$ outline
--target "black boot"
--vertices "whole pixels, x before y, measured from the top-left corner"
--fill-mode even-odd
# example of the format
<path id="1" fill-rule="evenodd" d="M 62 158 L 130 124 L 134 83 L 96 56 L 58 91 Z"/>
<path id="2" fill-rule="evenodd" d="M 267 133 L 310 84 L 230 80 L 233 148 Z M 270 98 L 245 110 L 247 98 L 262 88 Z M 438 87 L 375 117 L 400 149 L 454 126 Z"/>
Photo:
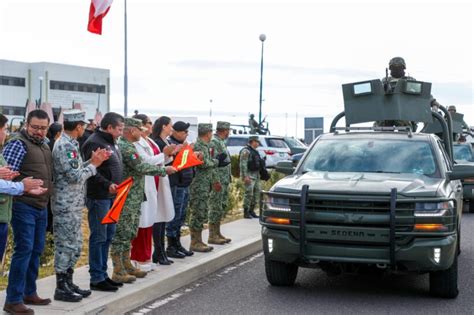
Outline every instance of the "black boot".
<path id="1" fill-rule="evenodd" d="M 81 295 L 74 292 L 69 286 L 67 281 L 68 275 L 67 273 L 57 273 L 56 276 L 57 283 L 54 295 L 54 299 L 56 300 L 68 302 L 78 302 L 82 300 L 82 296 Z"/>
<path id="2" fill-rule="evenodd" d="M 245 208 L 244 209 L 244 218 L 248 219 L 252 219 L 252 217 L 249 212 L 249 209 Z"/>
<path id="3" fill-rule="evenodd" d="M 177 247 L 177 241 L 175 237 L 167 237 L 167 241 L 168 245 L 166 251 L 167 256 L 174 258 L 182 259 L 186 257 L 186 256 L 184 253 L 180 252 L 178 248 Z"/>
<path id="4" fill-rule="evenodd" d="M 160 238 L 161 242 L 161 246 L 163 258 L 166 261 L 170 264 L 174 263 L 174 261 L 168 258 L 165 247 L 165 224 L 163 224 L 163 227 L 161 233 L 162 233 Z"/>
<path id="5" fill-rule="evenodd" d="M 179 252 L 183 253 L 186 256 L 191 256 L 195 253 L 193 251 L 187 250 L 183 247 L 180 241 L 181 234 L 179 232 L 176 239 L 176 246 Z"/>
<path id="6" fill-rule="evenodd" d="M 258 218 L 259 216 L 255 213 L 254 208 L 255 208 L 255 204 L 251 204 L 249 208 L 249 215 L 253 218 Z"/>
<path id="7" fill-rule="evenodd" d="M 67 271 L 67 283 L 68 285 L 73 291 L 74 292 L 80 295 L 84 298 L 89 296 L 91 295 L 91 291 L 89 290 L 85 290 L 81 289 L 76 285 L 73 282 L 73 276 L 74 270 L 73 268 L 69 268 Z"/>
<path id="8" fill-rule="evenodd" d="M 153 225 L 153 236 L 154 250 L 152 258 L 154 263 L 158 263 L 161 265 L 169 265 L 174 262 L 168 259 L 166 253 L 164 241 L 165 233 L 165 222 L 160 222 Z"/>

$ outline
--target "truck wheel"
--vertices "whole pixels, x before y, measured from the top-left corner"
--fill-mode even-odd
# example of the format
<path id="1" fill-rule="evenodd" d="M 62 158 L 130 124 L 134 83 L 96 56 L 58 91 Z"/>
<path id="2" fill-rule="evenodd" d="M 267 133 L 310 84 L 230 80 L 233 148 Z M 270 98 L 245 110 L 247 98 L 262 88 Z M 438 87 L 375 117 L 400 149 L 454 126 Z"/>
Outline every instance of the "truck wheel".
<path id="1" fill-rule="evenodd" d="M 265 269 L 268 282 L 272 285 L 277 286 L 290 286 L 294 285 L 298 271 L 298 266 L 294 264 L 289 264 L 281 262 L 276 261 L 272 261 L 268 259 L 265 259 Z"/>
<path id="2" fill-rule="evenodd" d="M 447 270 L 437 271 L 430 272 L 430 293 L 432 296 L 446 298 L 456 298 L 459 292 L 458 289 L 457 277 L 458 273 L 458 260 L 456 254 L 453 263 Z"/>

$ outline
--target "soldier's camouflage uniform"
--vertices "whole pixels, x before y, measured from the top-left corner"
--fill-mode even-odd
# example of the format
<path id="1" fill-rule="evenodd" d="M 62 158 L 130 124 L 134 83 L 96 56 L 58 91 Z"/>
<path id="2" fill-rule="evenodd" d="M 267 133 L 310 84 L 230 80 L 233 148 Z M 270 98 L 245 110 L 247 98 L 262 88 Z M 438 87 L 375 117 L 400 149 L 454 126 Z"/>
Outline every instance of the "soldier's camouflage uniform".
<path id="1" fill-rule="evenodd" d="M 219 181 L 216 171 L 216 168 L 218 164 L 218 160 L 211 157 L 211 146 L 198 138 L 194 146 L 194 152 L 203 152 L 203 164 L 196 167 L 196 173 L 192 183 L 190 186 L 190 201 L 189 205 L 191 214 L 189 226 L 191 229 L 198 230 L 203 230 L 203 224 L 207 222 L 208 218 L 209 200 L 213 184 Z"/>
<path id="2" fill-rule="evenodd" d="M 251 181 L 249 185 L 245 185 L 245 190 L 243 206 L 244 208 L 252 212 L 256 205 L 257 206 L 259 201 L 260 187 L 260 176 L 259 171 L 252 171 L 248 170 L 248 163 L 250 155 L 250 150 L 248 145 L 241 150 L 239 160 L 240 173 L 240 177 L 243 181 L 247 175 Z"/>
<path id="3" fill-rule="evenodd" d="M 119 254 L 130 250 L 131 246 L 131 241 L 135 238 L 138 231 L 139 225 L 140 212 L 141 204 L 144 200 L 144 195 L 145 175 L 152 176 L 166 176 L 166 171 L 164 167 L 149 164 L 142 161 L 134 145 L 122 137 L 118 142 L 118 144 L 123 160 L 124 165 L 123 172 L 123 178 L 126 179 L 132 177 L 134 181 L 126 200 L 118 221 L 114 238 L 111 245 L 111 254 Z"/>
<path id="4" fill-rule="evenodd" d="M 215 171 L 222 188 L 219 192 L 212 190 L 211 191 L 209 203 L 209 224 L 215 224 L 219 223 L 225 215 L 227 210 L 228 205 L 229 193 L 229 185 L 231 181 L 231 173 L 230 154 L 227 149 L 224 139 L 221 139 L 218 135 L 214 135 L 211 141 L 210 145 L 212 154 L 212 158 L 216 158 L 220 154 L 225 153 L 227 156 L 225 162 L 229 163 L 228 165 L 221 167 L 217 167 Z"/>
<path id="5" fill-rule="evenodd" d="M 66 273 L 69 268 L 73 268 L 80 256 L 83 242 L 81 226 L 82 220 L 82 212 L 85 207 L 85 184 L 87 179 L 97 173 L 96 168 L 88 162 L 83 162 L 79 151 L 78 142 L 64 132 L 56 142 L 52 152 L 53 162 L 54 182 L 55 194 L 52 199 L 52 207 L 55 251 L 54 265 L 56 273 Z"/>

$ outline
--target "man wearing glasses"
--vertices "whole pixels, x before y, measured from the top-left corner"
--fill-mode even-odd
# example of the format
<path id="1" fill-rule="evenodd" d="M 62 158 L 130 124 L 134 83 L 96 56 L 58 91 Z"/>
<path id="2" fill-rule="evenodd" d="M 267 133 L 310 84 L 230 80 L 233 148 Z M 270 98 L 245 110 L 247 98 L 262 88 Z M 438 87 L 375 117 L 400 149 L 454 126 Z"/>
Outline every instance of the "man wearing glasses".
<path id="1" fill-rule="evenodd" d="M 31 177 L 42 180 L 44 187 L 48 189 L 47 193 L 37 196 L 26 193 L 14 198 L 11 223 L 14 239 L 14 248 L 9 275 L 6 300 L 4 310 L 10 313 L 21 313 L 32 314 L 33 310 L 29 309 L 25 304 L 44 305 L 51 303 L 51 299 L 42 299 L 37 294 L 36 281 L 38 274 L 40 256 L 44 248 L 47 223 L 47 204 L 52 193 L 52 158 L 50 149 L 45 140 L 50 121 L 47 113 L 40 109 L 31 111 L 28 115 L 25 127 L 5 145 L 3 155 L 7 163 L 13 171 L 17 171 L 21 174 L 14 181 L 20 181 L 25 178 Z"/>

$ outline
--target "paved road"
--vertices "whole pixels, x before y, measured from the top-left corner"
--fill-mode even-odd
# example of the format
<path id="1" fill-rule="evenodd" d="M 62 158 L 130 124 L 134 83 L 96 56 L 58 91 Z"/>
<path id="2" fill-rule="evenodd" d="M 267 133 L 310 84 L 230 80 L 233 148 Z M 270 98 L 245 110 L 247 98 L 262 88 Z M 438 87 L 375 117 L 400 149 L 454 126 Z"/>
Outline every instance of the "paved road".
<path id="1" fill-rule="evenodd" d="M 196 282 L 130 313 L 133 314 L 258 314 L 341 314 L 474 314 L 474 228 L 474 215 L 465 214 L 463 218 L 462 235 L 462 253 L 459 260 L 459 282 L 460 294 L 456 300 L 435 299 L 428 295 L 428 275 L 393 276 L 359 275 L 328 276 L 318 269 L 300 269 L 296 285 L 291 288 L 272 287 L 267 283 L 263 263 L 263 254 L 259 253 L 217 272 L 208 278 Z"/>

